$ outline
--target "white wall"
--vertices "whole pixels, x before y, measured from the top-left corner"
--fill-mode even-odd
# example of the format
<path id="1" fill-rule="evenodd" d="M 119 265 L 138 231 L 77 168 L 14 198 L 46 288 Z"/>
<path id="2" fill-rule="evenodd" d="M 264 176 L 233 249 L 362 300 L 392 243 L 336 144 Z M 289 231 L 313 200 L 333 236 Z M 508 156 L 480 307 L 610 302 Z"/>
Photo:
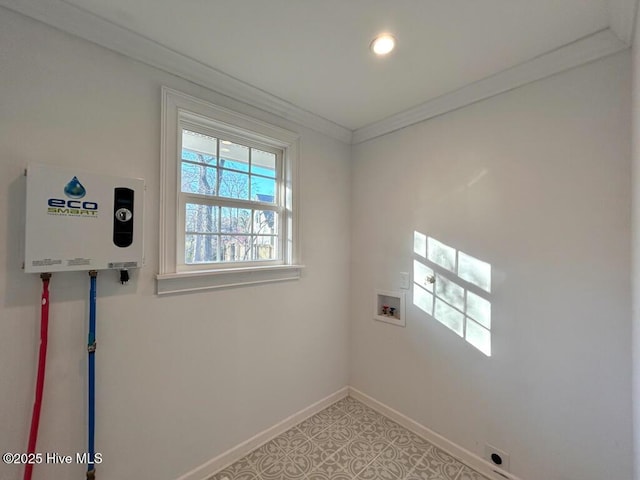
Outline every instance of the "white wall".
<path id="1" fill-rule="evenodd" d="M 527 480 L 591 480 L 631 478 L 632 466 L 631 428 L 630 215 L 631 193 L 630 166 L 630 53 L 625 52 L 546 79 L 354 147 L 352 179 L 352 274 L 351 384 L 481 457 L 487 442 L 511 454 L 511 472 Z M 411 271 L 413 230 L 420 231 L 493 265 L 492 295 L 493 355 L 488 358 L 413 305 L 409 293 L 407 325 L 405 329 L 372 320 L 373 289 L 399 289 L 399 272 Z"/>
<path id="2" fill-rule="evenodd" d="M 632 182 L 633 186 L 632 211 L 632 325 L 633 361 L 633 393 L 634 471 L 634 480 L 640 480 L 640 36 L 638 32 L 640 28 L 640 13 L 636 11 L 635 32 L 632 48 L 632 74 L 633 78 L 632 91 Z"/>
<path id="3" fill-rule="evenodd" d="M 125 288 L 116 283 L 115 274 L 101 273 L 98 280 L 97 421 L 96 448 L 105 458 L 97 473 L 102 480 L 143 479 L 173 479 L 347 384 L 349 229 L 350 146 L 237 102 L 0 8 L 0 301 L 0 451 L 22 452 L 26 449 L 34 390 L 39 331 L 40 279 L 20 271 L 24 186 L 22 171 L 31 161 L 144 178 L 148 186 L 145 231 L 146 265 Z M 307 265 L 301 281 L 159 298 L 154 292 L 158 263 L 160 86 L 165 85 L 301 133 L 301 230 L 303 262 Z M 87 273 L 54 274 L 51 287 L 51 321 L 48 366 L 38 450 L 72 454 L 86 449 L 86 353 L 88 278 Z M 84 466 L 35 467 L 34 479 L 67 479 L 84 477 Z M 22 468 L 0 464 L 0 479 L 22 479 Z"/>

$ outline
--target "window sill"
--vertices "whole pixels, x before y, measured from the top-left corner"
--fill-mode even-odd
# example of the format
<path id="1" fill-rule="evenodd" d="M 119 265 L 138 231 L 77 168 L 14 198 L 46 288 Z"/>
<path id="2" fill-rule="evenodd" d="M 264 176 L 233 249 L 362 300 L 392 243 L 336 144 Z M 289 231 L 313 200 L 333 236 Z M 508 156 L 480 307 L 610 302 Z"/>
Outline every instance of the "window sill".
<path id="1" fill-rule="evenodd" d="M 299 279 L 304 265 L 279 265 L 273 266 L 235 268 L 220 270 L 192 271 L 162 274 L 156 275 L 157 283 L 157 295 L 163 295 L 181 293 L 259 284 L 295 280 Z"/>

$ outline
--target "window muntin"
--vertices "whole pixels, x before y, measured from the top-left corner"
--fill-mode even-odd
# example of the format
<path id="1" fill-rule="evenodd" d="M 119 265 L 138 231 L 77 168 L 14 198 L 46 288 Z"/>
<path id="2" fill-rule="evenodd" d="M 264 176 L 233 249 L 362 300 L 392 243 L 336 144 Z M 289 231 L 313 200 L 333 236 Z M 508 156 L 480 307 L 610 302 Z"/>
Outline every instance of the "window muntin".
<path id="1" fill-rule="evenodd" d="M 179 134 L 180 166 L 179 170 L 180 188 L 178 192 L 180 223 L 183 227 L 179 232 L 177 258 L 182 269 L 201 269 L 206 266 L 217 268 L 279 264 L 284 263 L 283 242 L 284 229 L 282 219 L 284 207 L 283 198 L 283 154 L 282 150 L 250 141 L 238 139 L 231 135 L 187 123 L 181 123 Z"/>

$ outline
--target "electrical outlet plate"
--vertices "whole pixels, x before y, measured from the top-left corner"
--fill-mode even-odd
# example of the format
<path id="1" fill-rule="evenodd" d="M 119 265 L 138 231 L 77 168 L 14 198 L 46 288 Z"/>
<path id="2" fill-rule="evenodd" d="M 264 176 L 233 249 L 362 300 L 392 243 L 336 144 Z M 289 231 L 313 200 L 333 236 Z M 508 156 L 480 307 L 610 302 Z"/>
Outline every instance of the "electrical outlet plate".
<path id="1" fill-rule="evenodd" d="M 409 276 L 409 272 L 400 272 L 400 288 L 403 289 L 408 290 L 410 286 Z"/>
<path id="2" fill-rule="evenodd" d="M 485 453 L 484 457 L 487 461 L 504 471 L 509 471 L 510 455 L 502 450 L 495 447 L 489 444 L 485 444 Z"/>

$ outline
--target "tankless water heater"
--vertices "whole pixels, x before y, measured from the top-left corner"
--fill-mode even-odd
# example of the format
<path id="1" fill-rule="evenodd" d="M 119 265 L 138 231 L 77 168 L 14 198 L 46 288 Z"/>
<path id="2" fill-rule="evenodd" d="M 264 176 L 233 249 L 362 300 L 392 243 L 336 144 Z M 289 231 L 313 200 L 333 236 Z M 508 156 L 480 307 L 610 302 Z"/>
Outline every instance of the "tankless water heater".
<path id="1" fill-rule="evenodd" d="M 30 273 L 111 269 L 124 269 L 140 267 L 143 261 L 143 223 L 144 181 L 140 179 L 124 178 L 38 164 L 31 164 L 27 170 L 27 183 L 25 255 L 24 271 Z"/>

